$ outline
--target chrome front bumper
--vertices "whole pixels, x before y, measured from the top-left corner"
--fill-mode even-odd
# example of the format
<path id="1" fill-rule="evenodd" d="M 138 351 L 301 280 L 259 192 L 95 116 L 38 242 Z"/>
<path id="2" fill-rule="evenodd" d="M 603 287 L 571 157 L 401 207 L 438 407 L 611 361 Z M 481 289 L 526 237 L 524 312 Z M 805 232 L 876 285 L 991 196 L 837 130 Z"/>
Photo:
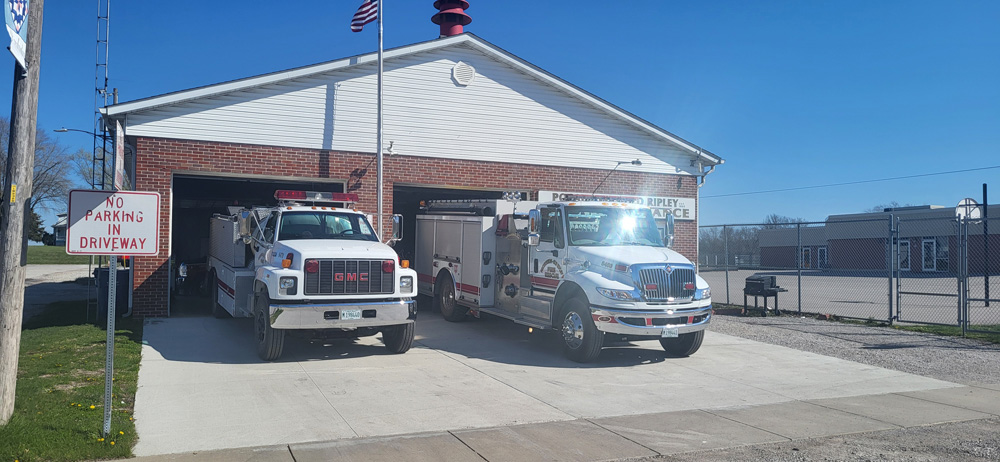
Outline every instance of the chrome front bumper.
<path id="1" fill-rule="evenodd" d="M 387 302 L 383 301 L 336 304 L 271 304 L 269 308 L 271 327 L 278 329 L 350 329 L 362 327 L 377 327 L 410 323 L 416 320 L 416 306 L 413 300 Z M 340 314 L 347 310 L 359 310 L 363 313 L 361 319 L 354 319 L 350 320 L 340 319 Z"/>
<path id="2" fill-rule="evenodd" d="M 682 334 L 700 331 L 706 329 L 711 320 L 712 310 L 711 304 L 707 306 L 693 309 L 644 311 L 620 310 L 597 306 L 591 306 L 592 315 L 597 329 L 604 332 L 627 335 L 646 336 L 661 336 L 665 328 L 676 329 L 678 334 Z"/>

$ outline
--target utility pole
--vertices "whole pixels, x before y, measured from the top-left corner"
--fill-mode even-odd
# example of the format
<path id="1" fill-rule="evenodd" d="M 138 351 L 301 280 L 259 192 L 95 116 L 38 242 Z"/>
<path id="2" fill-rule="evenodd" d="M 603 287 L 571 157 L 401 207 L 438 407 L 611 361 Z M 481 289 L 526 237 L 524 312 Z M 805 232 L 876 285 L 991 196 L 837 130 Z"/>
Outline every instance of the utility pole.
<path id="1" fill-rule="evenodd" d="M 7 169 L 3 189 L 3 220 L 0 224 L 0 425 L 6 425 L 12 415 L 14 408 L 23 309 L 25 273 L 22 251 L 26 205 L 32 193 L 32 186 L 36 128 L 43 4 L 45 0 L 31 0 L 28 7 L 26 48 L 24 57 L 27 70 L 15 61 Z"/>

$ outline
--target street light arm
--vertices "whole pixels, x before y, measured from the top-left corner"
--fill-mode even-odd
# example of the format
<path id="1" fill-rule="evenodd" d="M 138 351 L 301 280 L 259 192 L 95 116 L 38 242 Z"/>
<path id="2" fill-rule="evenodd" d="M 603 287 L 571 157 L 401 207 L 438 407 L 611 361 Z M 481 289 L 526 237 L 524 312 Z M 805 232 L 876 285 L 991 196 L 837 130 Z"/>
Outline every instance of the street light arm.
<path id="1" fill-rule="evenodd" d="M 87 134 L 96 137 L 96 133 L 89 131 L 78 129 L 62 127 L 58 129 L 54 129 L 55 132 L 63 133 L 71 131 L 79 132 Z"/>

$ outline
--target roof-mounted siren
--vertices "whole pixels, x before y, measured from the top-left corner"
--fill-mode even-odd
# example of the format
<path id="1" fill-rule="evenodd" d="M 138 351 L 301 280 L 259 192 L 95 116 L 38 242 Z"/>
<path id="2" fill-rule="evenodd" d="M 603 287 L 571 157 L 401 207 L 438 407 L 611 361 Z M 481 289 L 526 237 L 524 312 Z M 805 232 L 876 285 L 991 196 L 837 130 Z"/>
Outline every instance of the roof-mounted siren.
<path id="1" fill-rule="evenodd" d="M 276 190 L 274 195 L 275 199 L 282 203 L 294 202 L 295 203 L 329 203 L 342 204 L 343 207 L 349 207 L 359 202 L 359 195 L 351 193 L 340 193 L 309 191 L 287 190 Z"/>
<path id="2" fill-rule="evenodd" d="M 433 3 L 434 8 L 440 11 L 431 18 L 433 23 L 440 25 L 440 37 L 447 37 L 464 33 L 464 26 L 470 24 L 472 21 L 471 17 L 464 12 L 470 7 L 469 2 L 465 0 L 438 0 Z"/>

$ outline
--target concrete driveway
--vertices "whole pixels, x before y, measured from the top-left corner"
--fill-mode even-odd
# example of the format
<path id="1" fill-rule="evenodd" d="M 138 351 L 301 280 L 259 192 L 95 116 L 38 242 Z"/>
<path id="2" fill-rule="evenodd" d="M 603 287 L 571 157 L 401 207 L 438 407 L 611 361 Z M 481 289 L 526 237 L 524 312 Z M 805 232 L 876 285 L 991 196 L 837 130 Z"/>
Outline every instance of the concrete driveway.
<path id="1" fill-rule="evenodd" d="M 665 359 L 657 341 L 641 342 L 605 349 L 597 362 L 581 366 L 562 357 L 554 335 L 527 334 L 526 330 L 500 319 L 485 319 L 456 324 L 447 322 L 435 313 L 423 313 L 418 320 L 415 347 L 404 355 L 389 355 L 377 337 L 322 344 L 289 337 L 282 361 L 269 363 L 258 360 L 252 342 L 252 326 L 248 319 L 216 319 L 208 317 L 181 317 L 147 320 L 135 412 L 139 441 L 134 453 L 148 455 L 477 428 L 702 409 L 733 409 L 785 402 L 950 388 L 956 384 L 709 332 L 701 350 L 691 358 Z"/>

